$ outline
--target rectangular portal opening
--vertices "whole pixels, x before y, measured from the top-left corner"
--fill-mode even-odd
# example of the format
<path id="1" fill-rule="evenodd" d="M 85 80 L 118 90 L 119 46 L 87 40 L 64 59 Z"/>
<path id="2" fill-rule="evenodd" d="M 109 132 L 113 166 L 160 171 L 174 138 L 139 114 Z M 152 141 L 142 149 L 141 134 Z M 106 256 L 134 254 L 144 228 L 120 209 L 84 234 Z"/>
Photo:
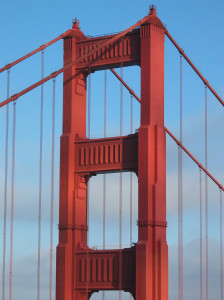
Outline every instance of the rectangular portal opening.
<path id="1" fill-rule="evenodd" d="M 88 246 L 96 250 L 109 249 L 129 248 L 137 242 L 138 238 L 137 224 L 138 212 L 138 179 L 135 173 L 131 172 L 125 172 L 121 173 L 116 173 L 100 174 L 90 178 L 88 185 L 89 207 L 89 233 Z"/>

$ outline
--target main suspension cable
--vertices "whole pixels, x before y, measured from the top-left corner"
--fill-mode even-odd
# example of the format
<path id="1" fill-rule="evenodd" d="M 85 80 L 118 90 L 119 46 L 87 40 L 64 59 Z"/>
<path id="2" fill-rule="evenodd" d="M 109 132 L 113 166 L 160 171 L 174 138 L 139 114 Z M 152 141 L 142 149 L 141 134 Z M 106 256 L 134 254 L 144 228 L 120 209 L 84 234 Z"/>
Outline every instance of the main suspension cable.
<path id="1" fill-rule="evenodd" d="M 6 299 L 5 298 L 5 268 L 6 248 L 6 230 L 7 210 L 7 189 L 8 183 L 7 185 L 8 175 L 8 141 L 9 121 L 9 106 L 7 103 L 6 108 L 6 123 L 5 152 L 5 174 L 4 193 L 4 216 L 3 235 L 3 256 L 2 275 L 2 300 Z M 10 69 L 8 69 L 7 74 L 7 98 L 9 98 L 10 84 Z"/>
<path id="2" fill-rule="evenodd" d="M 128 85 L 117 73 L 114 69 L 110 69 L 110 70 L 117 78 L 125 87 L 130 93 L 131 95 L 135 97 L 136 100 L 140 103 L 141 103 L 141 100 L 136 94 Z"/>
<path id="3" fill-rule="evenodd" d="M 15 144 L 16 124 L 16 102 L 13 102 L 13 123 L 12 142 L 12 163 L 11 182 L 11 219 L 10 238 L 10 257 L 9 276 L 9 300 L 12 300 L 12 282 L 13 262 L 13 233 L 14 213 L 14 187 L 15 167 Z"/>
<path id="4" fill-rule="evenodd" d="M 55 88 L 56 78 L 54 78 L 53 81 L 53 85 L 52 114 L 52 145 L 51 164 L 51 204 L 50 223 L 50 263 L 49 282 L 49 300 L 52 300 L 52 279 L 53 259 L 53 219 L 54 199 L 54 166 L 55 146 Z"/>
<path id="5" fill-rule="evenodd" d="M 0 73 L 1 73 L 6 70 L 8 70 L 12 67 L 28 58 L 37 53 L 43 50 L 53 44 L 61 39 L 65 38 L 71 31 L 71 29 L 60 35 L 56 38 L 41 46 L 27 54 L 20 58 L 16 60 L 11 63 L 8 64 L 4 67 L 0 68 Z"/>
<path id="6" fill-rule="evenodd" d="M 87 58 L 91 56 L 98 51 L 99 51 L 104 48 L 104 50 L 102 50 L 102 53 L 105 53 L 106 46 L 114 43 L 126 35 L 131 31 L 148 21 L 149 16 L 146 16 L 141 20 L 127 29 L 119 33 L 111 38 L 107 40 L 102 42 L 98 47 L 92 50 L 88 53 L 78 58 L 74 61 L 65 65 L 65 66 L 52 73 L 43 79 L 37 82 L 23 90 L 7 99 L 1 102 L 0 103 L 0 108 L 9 103 L 19 98 L 25 94 L 39 86 L 44 83 L 57 76 L 63 72 L 67 70 L 73 66 L 76 65 Z M 89 64 L 87 61 L 86 66 L 87 68 Z"/>
<path id="7" fill-rule="evenodd" d="M 41 239 L 41 215 L 42 195 L 42 159 L 43 139 L 43 83 L 41 86 L 41 96 L 40 115 L 40 147 L 39 151 L 40 155 L 39 162 L 39 199 L 38 218 L 38 253 L 37 272 L 37 300 L 41 299 L 40 298 L 40 259 Z M 42 50 L 41 55 L 41 79 L 45 78 L 44 77 L 44 50 Z"/>
<path id="8" fill-rule="evenodd" d="M 165 32 L 165 33 L 170 40 L 177 49 L 185 59 L 192 68 L 201 79 L 204 83 L 209 89 L 220 103 L 224 106 L 224 102 L 221 98 L 216 92 L 205 78 L 199 71 L 191 61 L 189 58 L 175 41 L 169 33 L 167 29 Z"/>
<path id="9" fill-rule="evenodd" d="M 188 151 L 186 147 L 185 148 L 176 137 L 164 126 L 164 129 L 171 138 L 181 147 L 184 151 L 203 171 L 222 191 L 224 191 L 224 188 L 222 184 L 216 180 L 214 176 L 209 172 L 208 171 L 192 154 Z"/>

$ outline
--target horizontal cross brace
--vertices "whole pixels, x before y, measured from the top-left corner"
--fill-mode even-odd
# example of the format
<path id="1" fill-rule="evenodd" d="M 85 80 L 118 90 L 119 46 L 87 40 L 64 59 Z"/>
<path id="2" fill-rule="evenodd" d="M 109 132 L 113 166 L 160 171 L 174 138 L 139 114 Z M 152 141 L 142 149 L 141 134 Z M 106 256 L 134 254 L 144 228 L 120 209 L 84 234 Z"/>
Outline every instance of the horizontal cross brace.
<path id="1" fill-rule="evenodd" d="M 78 274 L 75 279 L 75 283 L 76 289 L 81 289 L 85 290 L 87 288 L 92 292 L 100 290 L 119 290 L 120 275 L 122 279 L 121 282 L 121 289 L 127 291 L 132 292 L 135 290 L 136 258 L 136 247 L 135 247 L 119 250 L 95 250 L 89 249 L 76 252 L 76 270 L 75 274 Z"/>
<path id="2" fill-rule="evenodd" d="M 123 66 L 138 65 L 140 64 L 140 30 L 136 29 L 125 36 L 121 39 L 114 43 L 101 48 L 100 45 L 104 42 L 110 39 L 113 36 L 106 36 L 95 38 L 86 38 L 76 43 L 78 58 L 82 58 L 87 54 L 95 50 L 94 54 L 84 58 L 81 62 L 77 64 L 77 68 L 82 68 L 86 69 L 88 65 L 94 71 L 98 70 L 107 69 L 110 67 L 118 67 L 122 62 Z"/>
<path id="3" fill-rule="evenodd" d="M 120 137 L 99 139 L 95 139 L 75 140 L 75 164 L 74 169 L 76 173 L 100 173 L 120 171 L 132 171 L 137 173 L 138 165 L 138 133 L 132 135 Z"/>
<path id="4" fill-rule="evenodd" d="M 16 100 L 25 94 L 29 92 L 37 87 L 54 78 L 63 72 L 67 70 L 73 66 L 78 64 L 82 62 L 82 61 L 90 56 L 94 55 L 96 51 L 98 51 L 102 49 L 104 49 L 108 46 L 111 45 L 116 42 L 123 37 L 136 28 L 141 25 L 148 21 L 149 17 L 150 16 L 146 16 L 135 24 L 127 29 L 118 34 L 113 36 L 109 39 L 100 43 L 97 49 L 94 49 L 89 52 L 81 57 L 80 57 L 68 64 L 47 76 L 39 81 L 28 87 L 18 93 L 13 95 L 0 103 L 0 108 L 9 103 Z M 86 66 L 87 69 L 89 65 L 87 61 Z"/>

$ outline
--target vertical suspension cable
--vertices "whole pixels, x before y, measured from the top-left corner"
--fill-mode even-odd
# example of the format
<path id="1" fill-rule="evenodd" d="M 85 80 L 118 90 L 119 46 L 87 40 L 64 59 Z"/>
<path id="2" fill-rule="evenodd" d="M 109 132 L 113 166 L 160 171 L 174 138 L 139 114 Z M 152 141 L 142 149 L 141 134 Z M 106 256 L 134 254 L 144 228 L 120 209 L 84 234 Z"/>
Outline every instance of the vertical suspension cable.
<path id="1" fill-rule="evenodd" d="M 183 300 L 183 210 L 182 183 L 182 150 L 180 146 L 178 146 L 178 284 L 179 300 Z M 182 144 L 182 56 L 180 53 L 180 141 Z"/>
<path id="2" fill-rule="evenodd" d="M 91 74 L 89 69 L 88 84 L 88 112 L 87 119 L 88 123 L 87 132 L 87 138 L 90 139 L 90 120 L 91 116 L 90 112 L 91 108 Z M 87 187 L 87 229 L 88 227 L 87 234 L 87 246 L 89 242 L 89 202 L 90 188 L 90 184 L 88 180 Z"/>
<path id="3" fill-rule="evenodd" d="M 220 286 L 221 300 L 223 300 L 223 256 L 222 251 L 223 253 L 222 248 L 222 191 L 220 188 Z"/>
<path id="4" fill-rule="evenodd" d="M 86 219 L 87 225 L 86 246 L 87 249 L 86 254 L 86 258 L 87 264 L 86 266 L 87 270 L 87 274 L 85 284 L 85 290 L 86 296 L 88 299 L 89 295 L 89 276 L 88 267 L 89 269 L 88 262 L 90 261 L 89 258 L 88 246 L 89 242 L 89 213 L 90 203 L 89 199 L 90 191 L 90 182 L 88 178 L 87 187 L 87 200 L 86 198 L 87 214 Z M 88 124 L 87 131 L 87 138 L 90 139 L 90 127 L 91 109 L 91 71 L 89 68 L 88 87 L 88 105 L 87 120 Z"/>
<path id="5" fill-rule="evenodd" d="M 41 98 L 40 117 L 40 149 L 39 168 L 39 199 L 38 218 L 38 253 L 37 272 L 37 300 L 41 299 L 40 298 L 40 258 L 41 238 L 41 214 L 42 194 L 42 158 L 43 138 L 43 83 L 41 86 Z M 41 79 L 45 78 L 44 77 L 44 50 L 42 50 L 41 55 Z"/>
<path id="6" fill-rule="evenodd" d="M 104 172 L 103 179 L 103 250 L 105 250 L 105 224 L 106 206 L 106 175 Z M 107 87 L 107 70 L 105 70 L 104 87 L 104 139 L 106 136 L 106 105 Z M 102 295 L 102 299 L 104 300 L 105 298 L 105 292 L 103 291 Z"/>
<path id="7" fill-rule="evenodd" d="M 120 211 L 119 218 L 119 248 L 122 249 L 122 170 L 120 170 L 120 184 L 119 203 L 119 213 Z M 123 131 L 123 85 L 121 82 L 120 91 L 120 137 L 122 137 Z M 119 271 L 120 269 L 119 276 L 119 300 L 123 299 L 122 298 L 122 293 L 121 289 L 122 281 L 122 271 L 121 266 L 122 262 L 121 251 L 120 254 L 120 266 Z M 121 77 L 123 80 L 123 62 L 121 65 Z"/>
<path id="8" fill-rule="evenodd" d="M 132 245 L 132 203 L 133 199 L 132 190 L 132 172 L 130 172 L 130 248 Z M 133 131 L 133 96 L 131 93 L 131 101 L 130 118 L 130 132 L 132 135 Z"/>
<path id="9" fill-rule="evenodd" d="M 200 300 L 204 299 L 203 298 L 202 281 L 202 274 L 203 276 L 202 269 L 202 171 L 200 167 L 199 171 L 200 169 Z"/>
<path id="10" fill-rule="evenodd" d="M 119 208 L 120 213 L 119 226 L 119 244 L 120 250 L 122 247 L 122 170 L 120 170 L 120 192 L 119 201 L 120 199 Z M 123 86 L 121 82 L 120 93 L 120 137 L 122 137 L 123 130 L 122 126 L 123 124 Z M 121 78 L 123 78 L 123 64 L 121 67 Z"/>
<path id="11" fill-rule="evenodd" d="M 220 188 L 220 282 L 221 296 L 221 300 L 223 300 L 223 263 L 222 246 L 222 191 Z"/>
<path id="12" fill-rule="evenodd" d="M 12 165 L 11 184 L 11 219 L 10 238 L 10 257 L 9 276 L 9 300 L 12 300 L 12 281 L 13 261 L 13 233 L 14 213 L 14 187 L 15 167 L 15 143 L 16 123 L 16 103 L 14 100 L 13 105 L 13 123 L 12 142 Z"/>
<path id="13" fill-rule="evenodd" d="M 103 249 L 105 249 L 105 222 L 106 204 L 106 174 L 104 174 L 103 179 Z M 105 69 L 105 73 L 104 90 L 104 139 L 106 136 L 106 101 L 107 85 L 107 72 Z"/>
<path id="14" fill-rule="evenodd" d="M 207 176 L 205 173 L 205 215 L 206 239 L 206 300 L 208 300 L 208 183 Z M 205 167 L 207 171 L 207 87 L 205 84 Z"/>
<path id="15" fill-rule="evenodd" d="M 88 85 L 89 85 L 88 88 L 88 127 L 87 136 L 90 140 L 90 119 L 91 115 L 90 117 L 91 102 L 91 74 L 89 70 Z"/>
<path id="16" fill-rule="evenodd" d="M 132 172 L 130 172 L 130 247 L 132 247 L 132 214 L 133 198 L 133 190 L 132 186 L 133 186 L 132 176 Z M 130 132 L 132 135 L 133 131 L 133 96 L 131 93 L 131 100 L 130 117 Z M 132 300 L 132 295 L 130 292 L 130 300 Z"/>
<path id="17" fill-rule="evenodd" d="M 54 78 L 53 81 L 53 85 L 52 114 L 52 145 L 51 164 L 51 204 L 50 223 L 50 263 L 49 282 L 49 300 L 52 300 L 52 279 L 53 259 L 53 218 L 54 198 L 54 160 L 55 136 L 55 86 L 56 78 Z"/>
<path id="18" fill-rule="evenodd" d="M 8 137 L 9 117 L 9 104 L 7 104 L 6 107 L 6 132 L 5 151 L 5 175 L 4 194 L 4 216 L 3 235 L 3 257 L 2 276 L 2 300 L 6 299 L 5 298 L 5 266 L 6 246 L 6 229 L 7 209 L 7 189 L 8 169 Z M 10 69 L 8 69 L 7 74 L 7 98 L 9 98 L 10 82 Z"/>

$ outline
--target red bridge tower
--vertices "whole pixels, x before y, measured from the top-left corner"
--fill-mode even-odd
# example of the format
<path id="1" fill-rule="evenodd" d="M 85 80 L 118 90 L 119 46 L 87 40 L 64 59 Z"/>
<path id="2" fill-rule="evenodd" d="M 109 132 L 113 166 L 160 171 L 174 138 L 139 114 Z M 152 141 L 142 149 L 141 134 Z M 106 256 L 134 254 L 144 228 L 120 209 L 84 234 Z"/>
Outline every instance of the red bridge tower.
<path id="1" fill-rule="evenodd" d="M 153 7 L 146 22 L 120 39 L 101 48 L 102 43 L 114 37 L 112 35 L 94 38 L 87 38 L 80 30 L 76 21 L 69 36 L 64 39 L 64 65 L 74 62 L 78 58 L 87 57 L 64 72 L 63 111 L 63 133 L 61 137 L 60 170 L 59 238 L 59 243 L 57 247 L 56 284 L 56 300 L 86 300 L 90 298 L 91 294 L 100 290 L 123 290 L 131 293 L 136 300 L 168 300 L 168 249 L 166 241 L 166 140 L 164 128 L 164 46 L 165 28 L 156 15 L 156 11 Z M 138 241 L 136 246 L 127 249 L 117 250 L 91 250 L 87 244 L 87 182 L 92 174 L 121 170 L 135 172 L 138 176 Z M 104 69 L 118 67 L 122 64 L 124 66 L 139 65 L 141 68 L 141 123 L 138 133 L 130 136 L 92 140 L 86 138 L 86 79 L 89 73 Z M 93 56 L 85 56 L 93 50 Z"/>

